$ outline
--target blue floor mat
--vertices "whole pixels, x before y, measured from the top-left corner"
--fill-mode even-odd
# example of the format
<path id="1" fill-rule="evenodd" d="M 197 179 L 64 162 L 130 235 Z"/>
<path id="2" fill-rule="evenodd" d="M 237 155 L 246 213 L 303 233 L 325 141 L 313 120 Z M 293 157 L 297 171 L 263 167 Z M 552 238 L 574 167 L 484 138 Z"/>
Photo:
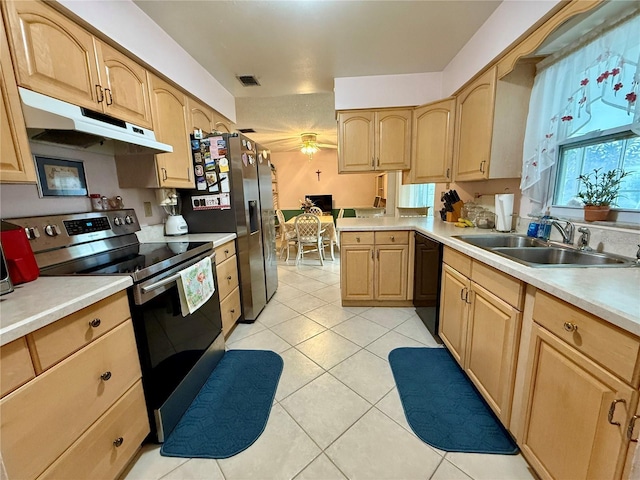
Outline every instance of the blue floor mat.
<path id="1" fill-rule="evenodd" d="M 425 442 L 439 449 L 451 452 L 502 454 L 514 454 L 518 452 L 518 448 L 492 411 L 450 354 L 445 348 L 397 348 L 389 353 L 388 357 L 402 403 L 407 421 L 416 435 Z"/>
<path id="2" fill-rule="evenodd" d="M 271 351 L 251 350 L 231 350 L 227 351 L 173 431 L 161 447 L 161 454 L 165 456 L 196 458 L 228 458 L 246 449 L 257 440 L 264 430 L 270 413 L 277 387 L 283 367 L 283 359 L 276 353 Z"/>

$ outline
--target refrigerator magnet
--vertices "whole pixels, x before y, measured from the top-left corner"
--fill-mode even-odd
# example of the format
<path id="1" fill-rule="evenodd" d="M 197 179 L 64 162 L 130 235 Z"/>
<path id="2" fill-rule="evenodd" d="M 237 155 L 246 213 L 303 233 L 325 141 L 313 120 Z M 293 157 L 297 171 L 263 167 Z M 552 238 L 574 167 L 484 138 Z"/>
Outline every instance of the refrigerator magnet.
<path id="1" fill-rule="evenodd" d="M 196 179 L 196 189 L 200 191 L 204 191 L 207 189 L 207 185 L 205 180 L 204 177 L 200 177 Z"/>
<path id="2" fill-rule="evenodd" d="M 204 172 L 203 166 L 201 165 L 196 165 L 194 168 L 194 172 L 196 176 L 200 177 L 203 176 Z"/>
<path id="3" fill-rule="evenodd" d="M 218 159 L 218 162 L 219 170 L 222 174 L 224 172 L 228 172 L 229 170 L 229 163 L 227 158 L 225 157 Z"/>
<path id="4" fill-rule="evenodd" d="M 242 156 L 242 161 L 245 167 L 248 166 L 248 157 L 246 153 L 243 153 Z"/>

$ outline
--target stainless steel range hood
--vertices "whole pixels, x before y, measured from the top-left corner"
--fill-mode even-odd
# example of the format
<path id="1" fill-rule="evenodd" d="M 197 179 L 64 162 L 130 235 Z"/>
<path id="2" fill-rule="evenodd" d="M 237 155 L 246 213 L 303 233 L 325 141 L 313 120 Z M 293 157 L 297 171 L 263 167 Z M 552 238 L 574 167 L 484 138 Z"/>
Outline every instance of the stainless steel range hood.
<path id="1" fill-rule="evenodd" d="M 154 131 L 134 125 L 94 111 L 65 102 L 19 87 L 26 127 L 30 129 L 45 129 L 31 139 L 61 144 L 87 147 L 107 139 L 111 139 L 126 144 L 144 147 L 148 153 L 158 153 L 173 152 L 173 146 L 156 141 Z M 130 153 L 141 153 L 134 150 Z"/>

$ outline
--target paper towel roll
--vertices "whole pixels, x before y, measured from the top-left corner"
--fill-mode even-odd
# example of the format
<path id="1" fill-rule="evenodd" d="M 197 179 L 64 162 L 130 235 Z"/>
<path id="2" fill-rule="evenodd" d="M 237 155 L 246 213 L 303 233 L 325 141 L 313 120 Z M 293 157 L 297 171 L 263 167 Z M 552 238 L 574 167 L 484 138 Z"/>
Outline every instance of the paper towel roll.
<path id="1" fill-rule="evenodd" d="M 499 194 L 495 196 L 496 227 L 496 231 L 506 232 L 510 232 L 512 225 L 513 208 L 514 202 L 514 194 Z"/>

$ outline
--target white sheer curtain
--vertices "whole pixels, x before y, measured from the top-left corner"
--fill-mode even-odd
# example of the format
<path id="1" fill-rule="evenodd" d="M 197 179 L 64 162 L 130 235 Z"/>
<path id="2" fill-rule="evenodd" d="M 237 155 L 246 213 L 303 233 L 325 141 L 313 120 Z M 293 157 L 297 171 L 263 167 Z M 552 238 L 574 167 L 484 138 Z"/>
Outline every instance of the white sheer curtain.
<path id="1" fill-rule="evenodd" d="M 557 158 L 557 145 L 571 136 L 579 136 L 597 130 L 602 130 L 630 124 L 633 131 L 640 134 L 640 109 L 636 107 L 640 99 L 640 9 L 633 14 L 595 33 L 593 39 L 582 39 L 579 47 L 568 47 L 564 52 L 539 63 L 531 97 L 523 150 L 523 164 L 521 186 L 522 193 L 541 207 L 550 205 L 550 176 Z"/>

